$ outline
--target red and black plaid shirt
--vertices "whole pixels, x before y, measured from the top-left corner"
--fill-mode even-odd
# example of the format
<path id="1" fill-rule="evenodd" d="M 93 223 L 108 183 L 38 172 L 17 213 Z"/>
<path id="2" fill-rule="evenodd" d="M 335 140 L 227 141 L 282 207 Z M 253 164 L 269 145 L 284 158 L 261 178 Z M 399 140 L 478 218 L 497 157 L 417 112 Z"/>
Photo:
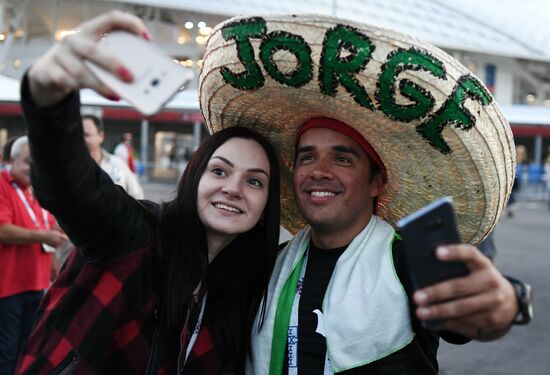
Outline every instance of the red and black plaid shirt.
<path id="1" fill-rule="evenodd" d="M 19 359 L 17 374 L 46 374 L 59 373 L 65 369 L 76 374 L 145 374 L 149 360 L 155 323 L 156 294 L 151 285 L 151 263 L 154 248 L 150 246 L 114 260 L 107 265 L 99 266 L 85 260 L 76 250 L 72 253 L 59 277 L 49 290 L 42 302 L 38 319 L 26 349 Z M 183 373 L 204 374 L 220 374 L 219 363 L 212 338 L 207 327 L 202 327 Z M 176 358 L 171 358 L 152 374 L 176 374 Z"/>
<path id="2" fill-rule="evenodd" d="M 155 331 L 158 288 L 155 245 L 158 205 L 136 201 L 114 185 L 108 176 L 94 162 L 84 144 L 79 110 L 80 106 L 78 94 L 71 95 L 58 105 L 44 109 L 36 108 L 30 99 L 26 75 L 22 85 L 22 104 L 27 124 L 32 158 L 32 182 L 37 197 L 43 206 L 52 212 L 78 249 L 71 254 L 59 277 L 48 291 L 42 303 L 35 326 L 28 343 L 18 360 L 16 374 L 145 374 L 176 374 L 176 358 L 165 359 L 155 370 L 147 369 Z M 201 330 L 183 373 L 190 374 L 219 374 L 216 344 L 205 325 Z"/>

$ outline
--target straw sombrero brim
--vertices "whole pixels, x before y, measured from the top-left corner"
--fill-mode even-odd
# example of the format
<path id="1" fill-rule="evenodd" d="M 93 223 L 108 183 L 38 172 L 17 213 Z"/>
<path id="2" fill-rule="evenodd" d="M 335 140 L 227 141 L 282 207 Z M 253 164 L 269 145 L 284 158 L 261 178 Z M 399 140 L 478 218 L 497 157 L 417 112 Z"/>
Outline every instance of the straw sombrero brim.
<path id="1" fill-rule="evenodd" d="M 315 117 L 330 117 L 351 125 L 364 136 L 380 156 L 386 169 L 388 182 L 379 199 L 378 214 L 393 225 L 397 220 L 444 195 L 452 196 L 463 241 L 477 244 L 494 228 L 511 192 L 515 163 L 514 145 L 511 130 L 495 102 L 483 84 L 455 59 L 436 47 L 400 33 L 330 17 L 313 15 L 271 15 L 258 17 L 238 17 L 220 24 L 213 30 L 206 47 L 200 79 L 200 105 L 210 132 L 237 125 L 252 127 L 264 134 L 274 143 L 280 152 L 282 172 L 282 225 L 293 233 L 305 224 L 294 203 L 292 177 L 294 137 L 297 129 L 306 121 Z"/>

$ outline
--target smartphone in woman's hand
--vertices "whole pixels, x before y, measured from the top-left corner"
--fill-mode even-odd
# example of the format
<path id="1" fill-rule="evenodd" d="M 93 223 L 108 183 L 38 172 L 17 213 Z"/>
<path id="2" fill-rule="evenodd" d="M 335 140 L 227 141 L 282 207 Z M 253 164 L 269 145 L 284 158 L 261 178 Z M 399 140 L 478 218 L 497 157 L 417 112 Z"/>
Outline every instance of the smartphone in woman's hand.
<path id="1" fill-rule="evenodd" d="M 134 79 L 128 83 L 123 81 L 118 77 L 103 69 L 90 61 L 86 61 L 86 64 L 99 80 L 112 89 L 117 95 L 126 100 L 144 115 L 152 115 L 159 111 L 172 97 L 177 91 L 183 88 L 193 79 L 194 75 L 190 68 L 185 68 L 175 62 L 154 44 L 128 32 L 122 31 L 113 31 L 108 34 L 99 42 L 100 46 L 117 58 L 131 73 Z"/>

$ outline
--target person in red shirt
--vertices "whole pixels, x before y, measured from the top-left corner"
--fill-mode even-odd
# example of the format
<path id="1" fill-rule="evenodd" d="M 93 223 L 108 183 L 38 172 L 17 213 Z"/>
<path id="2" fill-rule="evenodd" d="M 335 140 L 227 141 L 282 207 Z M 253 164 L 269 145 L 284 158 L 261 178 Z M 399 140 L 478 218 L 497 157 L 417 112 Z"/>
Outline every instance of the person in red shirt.
<path id="1" fill-rule="evenodd" d="M 114 150 L 114 154 L 118 156 L 124 160 L 127 164 L 130 169 L 133 173 L 136 173 L 135 158 L 135 154 L 134 149 L 132 145 L 132 133 L 128 132 L 122 134 L 122 142 L 117 145 Z"/>
<path id="2" fill-rule="evenodd" d="M 7 140 L 2 149 L 2 151 L 0 163 L 0 171 L 5 170 L 3 169 L 8 169 L 9 165 L 10 155 L 13 144 L 17 137 L 11 137 L 11 138 Z"/>
<path id="3" fill-rule="evenodd" d="M 27 137 L 20 137 L 14 143 L 11 150 L 10 169 L 0 172 L 0 262 L 2 271 L 0 273 L 0 375 L 12 374 L 18 351 L 29 335 L 44 291 L 49 284 L 55 270 L 55 259 L 49 251 L 65 242 L 68 238 L 57 226 L 52 215 L 42 209 L 33 196 L 30 184 L 30 157 Z"/>

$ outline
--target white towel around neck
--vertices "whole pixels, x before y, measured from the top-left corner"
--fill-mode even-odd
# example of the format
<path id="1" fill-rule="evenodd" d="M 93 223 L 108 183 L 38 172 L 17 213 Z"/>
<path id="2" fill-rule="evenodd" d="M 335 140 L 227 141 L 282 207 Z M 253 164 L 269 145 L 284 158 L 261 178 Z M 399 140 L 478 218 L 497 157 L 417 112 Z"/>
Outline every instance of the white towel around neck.
<path id="1" fill-rule="evenodd" d="M 407 295 L 396 274 L 393 262 L 391 246 L 394 235 L 393 228 L 377 216 L 373 216 L 368 224 L 353 240 L 337 262 L 323 301 L 324 325 L 327 343 L 327 352 L 333 372 L 339 372 L 367 364 L 396 352 L 411 342 L 414 336 L 412 329 Z M 252 356 L 247 362 L 247 374 L 265 375 L 269 373 L 270 360 L 275 314 L 281 291 L 295 266 L 306 250 L 311 237 L 310 228 L 306 227 L 293 238 L 278 257 L 269 285 L 266 312 L 261 331 L 257 330 L 260 314 L 257 314 L 252 336 Z"/>

